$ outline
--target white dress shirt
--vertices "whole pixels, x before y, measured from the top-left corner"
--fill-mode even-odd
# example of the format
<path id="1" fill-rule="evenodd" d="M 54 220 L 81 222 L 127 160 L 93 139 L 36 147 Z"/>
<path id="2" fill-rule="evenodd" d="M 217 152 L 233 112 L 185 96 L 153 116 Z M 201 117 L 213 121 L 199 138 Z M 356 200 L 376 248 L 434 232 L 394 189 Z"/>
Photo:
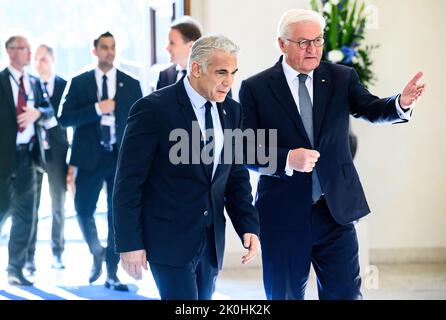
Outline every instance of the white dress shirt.
<path id="1" fill-rule="evenodd" d="M 182 70 L 186 70 L 186 74 L 187 73 L 187 69 L 184 69 L 179 65 L 177 63 L 176 68 L 177 74 L 176 78 L 176 82 L 177 82 L 181 79 L 183 75 Z"/>
<path id="2" fill-rule="evenodd" d="M 17 108 L 19 90 L 20 82 L 20 78 L 23 74 L 23 81 L 26 94 L 27 98 L 26 99 L 28 108 L 34 108 L 35 101 L 34 99 L 34 95 L 30 81 L 30 78 L 27 72 L 22 73 L 10 65 L 8 69 L 11 75 L 10 80 L 14 102 L 14 103 Z M 17 132 L 16 145 L 29 143 L 32 138 L 35 134 L 35 129 L 33 124 L 29 124 L 23 132 Z"/>
<path id="3" fill-rule="evenodd" d="M 205 103 L 208 101 L 198 93 L 191 85 L 189 81 L 187 75 L 183 81 L 185 88 L 187 94 L 193 107 L 193 109 L 198 121 L 202 135 L 205 137 Z M 215 101 L 210 101 L 212 104 L 211 113 L 214 131 L 214 139 L 215 143 L 214 148 L 214 159 L 212 177 L 213 177 L 217 168 L 220 157 L 223 149 L 224 139 L 223 130 L 221 124 L 217 107 Z"/>
<path id="4" fill-rule="evenodd" d="M 116 93 L 116 87 L 117 81 L 116 77 L 117 73 L 117 69 L 113 66 L 106 74 L 98 68 L 95 69 L 95 76 L 97 87 L 97 93 L 98 101 L 101 101 L 102 93 L 102 89 L 103 77 L 104 73 L 107 77 L 107 81 L 108 99 L 113 99 Z M 98 104 L 96 102 L 95 107 L 97 114 L 101 116 L 101 125 L 110 126 L 110 144 L 116 144 L 116 134 L 115 117 L 114 113 L 108 114 L 102 114 Z"/>

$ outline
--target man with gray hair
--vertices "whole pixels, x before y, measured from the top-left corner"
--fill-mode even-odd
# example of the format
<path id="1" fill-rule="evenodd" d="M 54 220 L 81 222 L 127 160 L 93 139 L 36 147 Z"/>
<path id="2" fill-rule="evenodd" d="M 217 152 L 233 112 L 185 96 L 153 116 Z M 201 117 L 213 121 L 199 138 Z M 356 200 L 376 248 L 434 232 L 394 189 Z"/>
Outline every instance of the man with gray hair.
<path id="1" fill-rule="evenodd" d="M 36 217 L 34 211 L 36 193 L 35 188 L 35 165 L 43 165 L 45 158 L 44 148 L 40 129 L 54 115 L 54 111 L 44 97 L 39 80 L 28 74 L 25 67 L 29 65 L 31 57 L 31 46 L 25 37 L 18 35 L 9 38 L 5 43 L 6 51 L 9 57 L 9 66 L 0 72 L 0 227 L 8 215 L 12 216 L 12 223 L 8 247 L 9 260 L 7 269 L 8 275 L 7 279 L 10 285 L 32 285 L 32 282 L 25 278 L 22 271 L 24 266 L 27 249 L 30 242 Z"/>
<path id="2" fill-rule="evenodd" d="M 319 299 L 359 299 L 361 282 L 358 258 L 358 244 L 354 222 L 369 213 L 369 208 L 352 159 L 348 141 L 349 115 L 374 123 L 391 123 L 408 122 L 413 104 L 426 88 L 417 82 L 423 74 L 418 72 L 400 94 L 382 100 L 368 92 L 360 83 L 358 76 L 353 68 L 321 62 L 324 40 L 323 33 L 325 22 L 321 15 L 311 10 L 294 9 L 286 12 L 280 20 L 278 32 L 278 43 L 283 55 L 274 66 L 242 82 L 239 98 L 245 112 L 245 128 L 277 129 L 277 148 L 262 147 L 277 155 L 277 171 L 270 175 L 260 175 L 256 207 L 259 212 L 260 218 L 264 287 L 268 299 L 303 299 L 311 264 L 317 272 Z M 260 166 L 256 165 L 251 168 L 258 170 Z"/>
<path id="3" fill-rule="evenodd" d="M 218 273 L 222 266 L 225 237 L 224 206 L 248 253 L 242 258 L 242 263 L 247 263 L 254 257 L 259 246 L 258 233 L 259 224 L 256 210 L 253 206 L 248 172 L 242 164 L 236 164 L 234 157 L 221 164 L 225 152 L 234 154 L 235 145 L 224 143 L 224 130 L 240 129 L 242 120 L 241 106 L 227 96 L 237 70 L 237 46 L 223 35 L 201 37 L 192 47 L 188 68 L 188 75 L 174 85 L 161 89 L 138 101 L 131 110 L 119 156 L 113 200 L 113 216 L 117 251 L 121 253 L 121 262 L 126 272 L 136 279 L 142 279 L 142 268 L 146 269 L 148 261 L 162 299 L 204 300 L 211 299 Z M 190 159 L 200 159 L 175 164 L 171 156 L 171 149 L 175 142 L 171 138 L 171 133 L 178 130 L 186 131 L 187 149 L 180 152 L 186 152 Z"/>

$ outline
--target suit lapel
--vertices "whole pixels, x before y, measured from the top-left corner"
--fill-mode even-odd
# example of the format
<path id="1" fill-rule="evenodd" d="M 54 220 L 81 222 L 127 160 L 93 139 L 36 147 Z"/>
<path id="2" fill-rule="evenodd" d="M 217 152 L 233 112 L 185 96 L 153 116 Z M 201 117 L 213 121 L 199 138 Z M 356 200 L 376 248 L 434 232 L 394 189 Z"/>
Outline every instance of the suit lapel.
<path id="1" fill-rule="evenodd" d="M 95 71 L 94 69 L 90 71 L 89 72 L 87 76 L 87 88 L 90 99 L 89 98 L 90 101 L 99 102 L 98 91 L 98 89 L 95 76 Z M 99 142 L 101 138 L 101 133 L 100 122 L 99 120 L 97 123 L 96 121 L 96 129 L 98 136 Z"/>
<path id="2" fill-rule="evenodd" d="M 56 116 L 58 114 L 60 102 L 64 91 L 64 81 L 57 77 L 55 79 L 54 85 L 54 89 L 53 94 L 50 98 L 51 103 L 55 111 Z"/>
<path id="3" fill-rule="evenodd" d="M 313 89 L 313 114 L 314 134 L 314 138 L 315 146 L 319 145 L 319 137 L 321 130 L 322 124 L 326 111 L 327 103 L 330 96 L 330 91 L 332 84 L 331 80 L 328 76 L 322 63 L 314 72 Z"/>
<path id="4" fill-rule="evenodd" d="M 298 109 L 291 92 L 285 77 L 281 64 L 282 58 L 276 63 L 273 69 L 271 79 L 270 86 L 277 100 L 293 122 L 302 136 L 303 136 L 310 146 L 310 142 L 306 133 L 303 123 L 299 114 Z"/>
<path id="5" fill-rule="evenodd" d="M 184 87 L 183 81 L 180 81 L 175 84 L 177 91 L 178 102 L 181 106 L 181 113 L 185 120 L 188 133 L 189 133 L 191 148 L 191 154 L 199 155 L 199 159 L 203 173 L 208 181 L 211 181 L 210 177 L 208 176 L 207 171 L 204 165 L 201 160 L 201 143 L 198 144 L 191 140 L 197 137 L 193 133 L 192 123 L 195 122 L 198 127 L 198 132 L 200 136 L 200 143 L 201 141 L 201 132 L 198 125 L 198 121 L 192 105 Z"/>
<path id="6" fill-rule="evenodd" d="M 1 73 L 1 75 L 0 80 L 8 100 L 8 106 L 12 112 L 13 113 L 10 114 L 14 116 L 14 121 L 17 121 L 16 116 L 16 107 L 14 101 L 14 99 L 12 93 L 12 89 L 9 77 L 9 72 L 6 67 Z"/>

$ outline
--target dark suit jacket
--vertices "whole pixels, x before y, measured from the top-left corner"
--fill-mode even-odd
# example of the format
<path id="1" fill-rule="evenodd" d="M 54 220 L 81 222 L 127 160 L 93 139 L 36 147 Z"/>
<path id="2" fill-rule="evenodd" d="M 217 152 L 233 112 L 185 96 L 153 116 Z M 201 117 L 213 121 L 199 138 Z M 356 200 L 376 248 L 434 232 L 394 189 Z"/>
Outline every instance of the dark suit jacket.
<path id="1" fill-rule="evenodd" d="M 74 127 L 74 132 L 70 164 L 85 170 L 93 171 L 101 164 L 99 163 L 102 149 L 100 142 L 100 122 L 101 116 L 98 115 L 95 108 L 95 103 L 98 102 L 97 91 L 97 86 L 95 78 L 95 71 L 91 70 L 73 78 L 64 104 L 60 118 L 60 123 L 65 127 L 70 126 Z M 117 71 L 116 81 L 117 80 L 115 100 L 116 103 L 115 114 L 116 135 L 118 150 L 120 145 L 129 111 L 131 107 L 142 95 L 139 81 L 118 70 Z"/>
<path id="2" fill-rule="evenodd" d="M 319 178 L 328 206 L 333 217 L 339 224 L 347 224 L 364 216 L 370 212 L 358 175 L 352 160 L 348 138 L 350 114 L 374 123 L 394 122 L 402 122 L 397 114 L 395 104 L 396 96 L 382 99 L 371 94 L 360 84 L 358 76 L 354 69 L 343 66 L 322 62 L 314 72 L 313 85 L 313 112 L 315 149 L 321 153 L 317 165 Z M 302 121 L 283 72 L 280 58 L 276 65 L 242 82 L 240 93 L 240 99 L 245 115 L 245 128 L 277 129 L 277 150 L 269 150 L 277 153 L 278 169 L 276 173 L 268 176 L 262 175 L 259 180 L 256 206 L 259 212 L 262 228 L 277 230 L 296 230 L 309 224 L 312 203 L 311 196 L 311 173 L 303 173 L 295 171 L 291 177 L 285 175 L 284 171 L 289 150 L 297 148 L 313 149 L 306 134 Z"/>
<path id="3" fill-rule="evenodd" d="M 178 141 L 169 141 L 169 135 L 173 129 L 184 129 L 191 138 L 192 122 L 197 120 L 182 80 L 175 85 L 164 88 L 138 101 L 132 109 L 128 121 L 125 135 L 118 159 L 118 165 L 113 198 L 113 213 L 117 252 L 124 252 L 145 249 L 149 261 L 172 266 L 182 266 L 191 261 L 198 251 L 206 230 L 206 217 L 203 213 L 211 206 L 213 210 L 215 237 L 215 245 L 219 268 L 222 264 L 225 238 L 224 205 L 239 237 L 246 233 L 258 234 L 258 219 L 256 210 L 253 206 L 248 171 L 240 164 L 219 164 L 211 183 L 202 164 L 172 164 L 169 158 L 169 151 Z M 225 102 L 217 104 L 223 129 L 240 128 L 242 119 L 241 106 L 230 98 L 226 98 Z M 189 146 L 189 154 L 199 151 Z"/>
<path id="4" fill-rule="evenodd" d="M 8 177 L 13 171 L 15 167 L 16 157 L 16 141 L 18 128 L 16 110 L 9 76 L 10 76 L 7 68 L 0 72 L 0 177 Z M 40 119 L 34 123 L 37 140 L 34 151 L 35 159 L 38 165 L 43 165 L 45 159 L 45 155 L 40 132 L 40 126 L 54 115 L 54 111 L 44 98 L 40 83 L 37 78 L 30 76 L 31 84 L 35 101 L 35 106 L 42 114 Z"/>
<path id="5" fill-rule="evenodd" d="M 68 143 L 66 129 L 59 125 L 47 130 L 47 134 L 48 140 L 50 146 L 50 150 L 54 151 L 58 153 L 66 153 L 68 148 Z M 58 116 L 62 98 L 67 82 L 67 81 L 57 75 L 55 78 L 54 89 L 52 96 L 50 98 L 50 103 L 54 110 L 54 114 Z"/>
<path id="6" fill-rule="evenodd" d="M 176 70 L 176 66 L 175 64 L 171 66 L 160 72 L 156 88 L 157 90 L 170 85 L 176 83 L 178 71 Z"/>

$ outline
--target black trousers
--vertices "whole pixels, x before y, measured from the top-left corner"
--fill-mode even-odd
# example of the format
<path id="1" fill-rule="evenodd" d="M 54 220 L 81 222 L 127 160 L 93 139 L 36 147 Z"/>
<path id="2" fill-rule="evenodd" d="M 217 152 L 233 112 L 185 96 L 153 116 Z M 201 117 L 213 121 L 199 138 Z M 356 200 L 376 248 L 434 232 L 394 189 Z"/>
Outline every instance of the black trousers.
<path id="1" fill-rule="evenodd" d="M 106 259 L 107 271 L 110 275 L 116 274 L 118 268 L 119 256 L 115 250 L 114 231 L 112 217 L 112 198 L 117 158 L 117 149 L 112 152 L 102 152 L 100 165 L 95 171 L 88 171 L 78 168 L 75 181 L 76 188 L 75 199 L 75 207 L 80 228 L 92 254 L 97 255 L 101 254 L 103 248 L 100 243 L 98 236 L 94 215 L 96 209 L 98 198 L 104 182 L 106 183 L 107 189 L 107 211 L 108 229 Z"/>
<path id="2" fill-rule="evenodd" d="M 51 200 L 52 216 L 51 244 L 53 255 L 59 256 L 63 253 L 65 241 L 64 238 L 65 211 L 64 211 L 66 192 L 66 180 L 67 168 L 66 159 L 66 149 L 59 150 L 57 149 L 51 149 L 46 151 L 46 163 L 45 167 L 48 179 Z M 27 254 L 27 261 L 31 261 L 34 260 L 35 251 L 37 236 L 37 228 L 38 218 L 35 222 L 34 230 Z M 36 181 L 37 195 L 36 206 L 35 210 L 37 215 L 40 205 L 41 189 L 43 177 L 43 173 L 37 169 L 36 174 Z"/>
<path id="3" fill-rule="evenodd" d="M 162 300 L 211 300 L 213 292 L 215 291 L 215 284 L 218 273 L 218 268 L 216 256 L 214 230 L 213 226 L 206 229 L 200 249 L 195 257 L 183 267 L 176 267 L 155 263 L 149 262 L 150 268 L 158 289 L 160 296 Z"/>
<path id="4" fill-rule="evenodd" d="M 12 222 L 8 247 L 8 253 L 9 257 L 8 264 L 8 273 L 13 273 L 20 272 L 25 263 L 26 255 L 33 231 L 34 221 L 36 218 L 34 209 L 36 196 L 35 181 L 35 168 L 31 152 L 25 148 L 21 148 L 16 150 L 16 166 L 12 175 L 5 177 L 0 177 L 0 202 L 2 203 L 0 213 L 0 222 L 4 222 L 8 216 L 12 216 Z"/>

